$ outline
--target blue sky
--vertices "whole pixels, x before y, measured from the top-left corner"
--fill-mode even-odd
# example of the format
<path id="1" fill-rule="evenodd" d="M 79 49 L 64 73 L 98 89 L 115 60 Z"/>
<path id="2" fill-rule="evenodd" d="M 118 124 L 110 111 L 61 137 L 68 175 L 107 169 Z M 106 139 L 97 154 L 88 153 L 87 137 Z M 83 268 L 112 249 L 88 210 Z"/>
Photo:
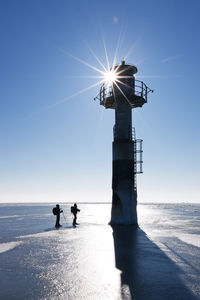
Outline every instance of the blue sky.
<path id="1" fill-rule="evenodd" d="M 199 155 L 200 151 L 199 132 L 200 127 L 199 114 L 200 105 L 199 94 L 199 85 L 200 21 L 199 16 L 200 4 L 199 0 L 185 1 L 118 1 L 99 1 L 5 0 L 0 0 L 0 35 L 1 39 L 0 56 L 0 80 L 1 84 L 0 95 L 1 102 L 0 117 L 0 202 L 31 201 L 93 201 L 111 201 L 112 137 L 112 128 L 114 124 L 114 111 L 105 109 L 92 99 L 98 94 L 100 85 L 79 94 L 78 92 L 95 84 L 99 80 L 89 77 L 99 75 L 96 71 L 74 59 L 70 54 L 83 60 L 95 67 L 101 68 L 91 51 L 106 65 L 104 42 L 111 62 L 119 41 L 117 60 L 118 64 L 129 53 L 126 61 L 138 67 L 138 79 L 142 80 L 155 91 L 144 106 L 133 111 L 133 124 L 136 128 L 137 137 L 144 139 L 144 174 L 138 176 L 138 202 L 199 202 L 200 184 Z"/>

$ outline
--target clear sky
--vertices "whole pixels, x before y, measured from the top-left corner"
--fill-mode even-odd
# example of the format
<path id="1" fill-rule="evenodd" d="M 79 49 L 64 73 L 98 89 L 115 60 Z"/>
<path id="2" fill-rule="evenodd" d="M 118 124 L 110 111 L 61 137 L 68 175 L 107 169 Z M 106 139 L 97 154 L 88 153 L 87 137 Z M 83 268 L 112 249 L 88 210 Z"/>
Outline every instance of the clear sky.
<path id="1" fill-rule="evenodd" d="M 112 129 L 114 122 L 114 111 L 105 109 L 92 99 L 99 93 L 99 85 L 79 94 L 78 92 L 95 84 L 99 80 L 91 76 L 100 75 L 96 71 L 72 57 L 72 55 L 98 68 L 102 69 L 95 55 L 106 65 L 104 42 L 111 62 L 118 46 L 117 63 L 128 55 L 126 62 L 138 66 L 138 79 L 142 80 L 155 91 L 144 106 L 133 111 L 133 124 L 136 128 L 137 137 L 144 139 L 144 174 L 138 176 L 138 202 L 199 202 L 200 186 L 200 144 L 199 137 L 200 123 L 199 119 L 200 105 L 199 87 L 200 69 L 199 57 L 200 49 L 200 0 L 140 1 L 79 0 L 75 1 L 59 0 L 0 0 L 0 99 L 1 103 L 0 112 L 0 202 L 67 201 L 111 201 L 112 139 Z"/>

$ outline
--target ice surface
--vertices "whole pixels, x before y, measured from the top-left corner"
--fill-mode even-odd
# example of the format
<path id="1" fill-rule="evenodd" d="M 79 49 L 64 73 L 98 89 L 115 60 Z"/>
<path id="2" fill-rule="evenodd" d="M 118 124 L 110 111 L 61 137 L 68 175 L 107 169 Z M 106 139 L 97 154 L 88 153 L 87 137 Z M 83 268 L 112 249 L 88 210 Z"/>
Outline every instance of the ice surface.
<path id="1" fill-rule="evenodd" d="M 200 235 L 194 234 L 179 234 L 177 237 L 182 241 L 186 243 L 200 248 Z"/>
<path id="2" fill-rule="evenodd" d="M 23 216 L 19 215 L 9 215 L 7 216 L 0 216 L 0 219 L 15 218 L 20 217 L 20 218 Z"/>
<path id="3" fill-rule="evenodd" d="M 19 241 L 17 242 L 12 242 L 4 243 L 0 243 L 0 253 L 2 253 L 10 250 L 13 249 L 23 243 Z"/>
<path id="4" fill-rule="evenodd" d="M 200 299 L 200 250 L 199 246 L 200 220 L 199 205 L 185 205 L 159 204 L 138 205 L 138 216 L 140 228 L 129 226 L 117 226 L 111 227 L 107 225 L 110 219 L 110 212 L 111 206 L 107 204 L 79 204 L 81 211 L 78 217 L 79 226 L 73 228 L 69 204 L 62 205 L 67 223 L 61 215 L 62 229 L 56 230 L 54 226 L 56 217 L 51 214 L 53 205 L 23 205 L 0 205 L 0 222 L 1 229 L 0 248 L 6 250 L 0 252 L 0 280 L 1 284 L 0 299 L 24 299 L 97 300 L 117 299 L 150 300 L 173 300 L 177 299 L 188 300 L 195 300 Z"/>

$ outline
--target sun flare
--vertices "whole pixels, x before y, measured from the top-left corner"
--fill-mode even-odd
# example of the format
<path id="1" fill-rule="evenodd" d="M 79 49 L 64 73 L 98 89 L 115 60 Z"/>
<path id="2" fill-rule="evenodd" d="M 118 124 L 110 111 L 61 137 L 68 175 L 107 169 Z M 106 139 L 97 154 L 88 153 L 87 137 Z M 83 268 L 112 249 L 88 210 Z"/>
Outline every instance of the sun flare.
<path id="1" fill-rule="evenodd" d="M 123 75 L 121 70 L 120 69 L 121 63 L 125 63 L 124 58 L 118 66 L 117 61 L 118 52 L 121 40 L 121 35 L 120 35 L 117 46 L 115 51 L 114 56 L 112 63 L 110 63 L 107 50 L 104 39 L 103 38 L 103 43 L 105 54 L 105 58 L 106 60 L 104 64 L 92 49 L 91 49 L 89 45 L 88 47 L 92 55 L 96 60 L 98 62 L 99 66 L 93 65 L 82 59 L 73 55 L 62 48 L 56 47 L 58 50 L 86 66 L 97 73 L 96 75 L 89 75 L 77 76 L 77 78 L 92 78 L 97 79 L 97 81 L 89 86 L 57 102 L 50 106 L 48 107 L 52 107 L 65 102 L 70 99 L 79 95 L 97 86 L 102 85 L 107 89 L 109 89 L 115 87 L 115 89 L 119 90 L 120 93 L 123 94 L 121 87 L 122 85 L 124 86 L 128 86 L 125 82 L 125 78 L 129 78 L 130 76 Z"/>
<path id="2" fill-rule="evenodd" d="M 104 80 L 106 84 L 110 85 L 114 83 L 115 83 L 115 82 L 117 79 L 117 73 L 115 71 L 111 70 L 106 72 L 105 72 L 104 76 Z"/>

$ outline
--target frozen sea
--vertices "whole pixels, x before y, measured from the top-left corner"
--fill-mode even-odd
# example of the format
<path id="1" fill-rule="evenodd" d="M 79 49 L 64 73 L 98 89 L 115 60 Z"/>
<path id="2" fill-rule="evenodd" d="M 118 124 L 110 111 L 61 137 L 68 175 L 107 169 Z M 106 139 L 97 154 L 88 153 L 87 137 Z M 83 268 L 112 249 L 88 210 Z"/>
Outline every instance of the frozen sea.
<path id="1" fill-rule="evenodd" d="M 109 226 L 111 204 L 78 204 L 81 211 L 78 217 L 79 226 L 73 229 L 70 211 L 71 204 L 61 204 L 65 217 L 61 216 L 62 228 L 58 230 L 54 229 L 55 217 L 52 213 L 53 204 L 0 204 L 0 226 L 1 230 L 0 243 L 0 299 L 48 299 L 93 300 L 122 299 L 145 300 L 179 299 L 190 300 L 200 299 L 200 204 L 138 204 L 139 229 L 132 226 Z"/>

